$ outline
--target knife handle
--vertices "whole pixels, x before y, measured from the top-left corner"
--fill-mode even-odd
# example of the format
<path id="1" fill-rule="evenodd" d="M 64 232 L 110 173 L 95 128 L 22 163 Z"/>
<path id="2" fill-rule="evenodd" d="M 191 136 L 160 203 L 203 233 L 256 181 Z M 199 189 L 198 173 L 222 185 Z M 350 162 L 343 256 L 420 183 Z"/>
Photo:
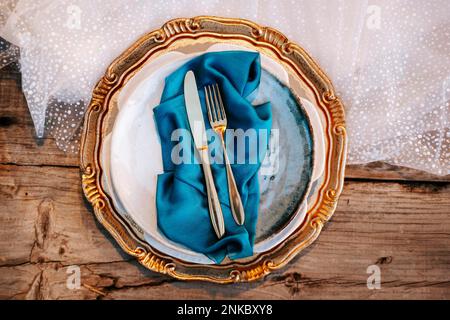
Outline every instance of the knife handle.
<path id="1" fill-rule="evenodd" d="M 198 149 L 200 156 L 203 170 L 205 178 L 208 202 L 209 211 L 212 225 L 216 234 L 219 239 L 224 235 L 225 231 L 225 226 L 222 211 L 214 181 L 211 170 L 208 152 L 208 148 Z"/>

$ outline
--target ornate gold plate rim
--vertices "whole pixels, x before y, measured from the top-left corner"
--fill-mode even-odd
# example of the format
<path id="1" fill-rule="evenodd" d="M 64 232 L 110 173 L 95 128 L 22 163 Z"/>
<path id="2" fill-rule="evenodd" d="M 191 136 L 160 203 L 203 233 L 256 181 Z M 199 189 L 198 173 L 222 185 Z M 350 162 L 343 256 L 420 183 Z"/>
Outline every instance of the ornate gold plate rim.
<path id="1" fill-rule="evenodd" d="M 330 219 L 336 207 L 337 201 L 343 186 L 347 139 L 344 116 L 344 110 L 341 100 L 337 97 L 330 81 L 323 71 L 301 47 L 289 41 L 283 34 L 272 28 L 261 26 L 248 20 L 207 16 L 174 19 L 166 23 L 160 28 L 143 36 L 120 56 L 114 60 L 96 86 L 86 113 L 80 152 L 80 167 L 84 194 L 93 207 L 97 219 L 109 231 L 125 252 L 133 256 L 148 269 L 184 280 L 204 280 L 223 284 L 256 280 L 286 265 L 294 256 L 313 242 L 318 236 L 325 222 Z M 199 39 L 203 37 L 209 37 L 244 40 L 253 46 L 269 51 L 292 70 L 314 93 L 315 101 L 325 116 L 326 122 L 325 126 L 327 145 L 325 172 L 315 202 L 309 209 L 304 223 L 280 245 L 245 262 L 231 262 L 221 265 L 202 265 L 190 263 L 168 256 L 156 250 L 136 236 L 126 220 L 115 211 L 111 200 L 104 190 L 101 182 L 102 170 L 100 159 L 102 122 L 108 112 L 111 97 L 138 68 L 159 51 L 166 49 L 182 39 Z"/>

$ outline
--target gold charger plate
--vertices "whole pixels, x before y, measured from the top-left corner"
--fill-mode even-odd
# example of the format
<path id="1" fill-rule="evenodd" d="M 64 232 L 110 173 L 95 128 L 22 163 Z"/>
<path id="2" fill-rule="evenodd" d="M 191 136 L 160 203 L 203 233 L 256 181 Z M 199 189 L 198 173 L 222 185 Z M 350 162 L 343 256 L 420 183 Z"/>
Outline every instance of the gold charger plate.
<path id="1" fill-rule="evenodd" d="M 247 20 L 204 16 L 187 19 L 177 19 L 167 22 L 162 28 L 149 33 L 142 37 L 111 64 L 96 86 L 86 113 L 80 152 L 80 165 L 82 177 L 82 186 L 86 197 L 93 206 L 96 217 L 113 236 L 125 252 L 137 258 L 146 268 L 184 280 L 204 280 L 219 283 L 230 283 L 256 280 L 285 265 L 298 253 L 314 241 L 318 236 L 324 224 L 333 214 L 343 185 L 347 137 L 345 128 L 344 109 L 340 99 L 336 96 L 331 82 L 320 68 L 302 48 L 291 42 L 282 34 L 274 29 L 260 26 Z M 112 200 L 101 183 L 103 170 L 100 158 L 100 152 L 105 132 L 111 132 L 111 120 L 117 111 L 117 93 L 142 67 L 149 60 L 194 42 L 199 43 L 235 43 L 258 51 L 278 61 L 287 71 L 289 75 L 301 83 L 306 96 L 316 105 L 323 121 L 325 133 L 325 169 L 310 201 L 305 219 L 301 225 L 280 244 L 266 252 L 261 253 L 242 261 L 231 261 L 218 265 L 204 265 L 186 262 L 158 251 L 153 248 L 136 234 L 135 228 L 115 210 Z"/>

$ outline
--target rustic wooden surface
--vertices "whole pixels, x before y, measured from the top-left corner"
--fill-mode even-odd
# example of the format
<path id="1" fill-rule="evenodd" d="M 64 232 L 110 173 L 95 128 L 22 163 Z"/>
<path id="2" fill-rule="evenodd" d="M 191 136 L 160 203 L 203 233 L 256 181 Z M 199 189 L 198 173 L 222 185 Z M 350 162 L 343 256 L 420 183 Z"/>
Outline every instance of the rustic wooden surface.
<path id="1" fill-rule="evenodd" d="M 336 213 L 316 242 L 286 267 L 255 283 L 224 286 L 201 282 L 183 282 L 148 271 L 124 254 L 94 217 L 81 192 L 77 155 L 60 152 L 51 139 L 35 140 L 32 124 L 21 89 L 19 72 L 15 66 L 0 70 L 0 299 L 133 299 L 188 298 L 211 299 L 227 298 L 236 299 L 401 299 L 450 299 L 450 176 L 438 177 L 419 171 L 378 163 L 362 166 L 347 166 L 345 186 Z M 367 267 L 375 264 L 381 268 L 381 290 L 369 290 L 366 285 Z M 69 289 L 66 284 L 70 266 L 79 266 L 81 273 L 81 288 Z"/>

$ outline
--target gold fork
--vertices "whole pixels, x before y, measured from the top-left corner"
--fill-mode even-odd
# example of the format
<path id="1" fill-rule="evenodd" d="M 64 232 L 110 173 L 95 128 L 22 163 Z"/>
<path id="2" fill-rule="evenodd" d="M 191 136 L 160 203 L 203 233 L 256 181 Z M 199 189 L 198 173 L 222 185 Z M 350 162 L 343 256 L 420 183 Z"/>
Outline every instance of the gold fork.
<path id="1" fill-rule="evenodd" d="M 242 203 L 233 174 L 227 153 L 224 139 L 224 135 L 227 125 L 227 119 L 218 84 L 205 86 L 204 89 L 209 121 L 213 129 L 220 137 L 223 150 L 227 176 L 229 194 L 231 210 L 235 221 L 238 225 L 242 225 L 244 223 L 245 219 L 244 209 Z"/>

